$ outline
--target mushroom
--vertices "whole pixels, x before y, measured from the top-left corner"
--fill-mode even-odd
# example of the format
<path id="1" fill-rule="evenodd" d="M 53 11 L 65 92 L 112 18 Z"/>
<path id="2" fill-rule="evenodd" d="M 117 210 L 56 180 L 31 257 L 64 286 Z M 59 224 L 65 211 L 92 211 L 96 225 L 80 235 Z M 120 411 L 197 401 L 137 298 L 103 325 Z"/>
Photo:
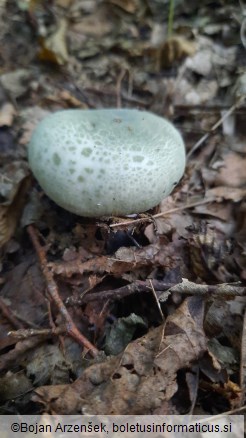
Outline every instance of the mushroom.
<path id="1" fill-rule="evenodd" d="M 166 120 L 149 112 L 127 109 L 99 109 L 97 110 L 67 110 L 59 111 L 47 116 L 39 123 L 32 136 L 28 150 L 28 157 L 30 166 L 34 175 L 47 195 L 59 205 L 67 210 L 82 216 L 93 217 L 120 215 L 126 215 L 145 211 L 155 206 L 170 193 L 182 176 L 185 168 L 185 150 L 183 141 L 180 134 L 172 124 Z"/>

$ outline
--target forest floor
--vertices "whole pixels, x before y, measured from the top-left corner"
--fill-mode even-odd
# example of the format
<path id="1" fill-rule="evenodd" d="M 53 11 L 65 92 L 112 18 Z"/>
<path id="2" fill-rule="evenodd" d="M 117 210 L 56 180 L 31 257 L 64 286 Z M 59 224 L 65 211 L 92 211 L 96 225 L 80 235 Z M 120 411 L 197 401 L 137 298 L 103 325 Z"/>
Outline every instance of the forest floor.
<path id="1" fill-rule="evenodd" d="M 246 22 L 243 2 L 225 1 L 176 2 L 173 24 L 169 22 L 169 2 L 156 0 L 54 0 L 43 2 L 36 0 L 0 1 L 0 362 L 0 413 L 115 414 L 220 414 L 225 412 L 242 413 L 245 408 L 246 364 L 246 201 Z M 69 108 L 134 108 L 150 111 L 172 121 L 182 134 L 187 148 L 187 162 L 185 174 L 173 193 L 146 215 L 89 219 L 77 216 L 60 208 L 46 196 L 31 175 L 27 160 L 27 146 L 34 128 L 44 116 L 55 111 Z"/>

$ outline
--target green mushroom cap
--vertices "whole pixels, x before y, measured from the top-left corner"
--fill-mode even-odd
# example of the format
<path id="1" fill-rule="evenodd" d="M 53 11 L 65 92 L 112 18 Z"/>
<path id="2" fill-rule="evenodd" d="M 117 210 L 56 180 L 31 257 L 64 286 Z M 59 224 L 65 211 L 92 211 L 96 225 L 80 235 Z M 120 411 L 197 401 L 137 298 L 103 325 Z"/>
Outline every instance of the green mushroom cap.
<path id="1" fill-rule="evenodd" d="M 174 126 L 166 120 L 149 112 L 127 109 L 100 109 L 96 110 L 65 110 L 54 113 L 43 119 L 34 131 L 28 149 L 28 158 L 32 172 L 47 195 L 59 205 L 67 210 L 82 216 L 95 217 L 117 215 L 126 215 L 145 211 L 153 207 L 169 194 L 183 175 L 185 167 L 185 148 L 181 136 Z"/>

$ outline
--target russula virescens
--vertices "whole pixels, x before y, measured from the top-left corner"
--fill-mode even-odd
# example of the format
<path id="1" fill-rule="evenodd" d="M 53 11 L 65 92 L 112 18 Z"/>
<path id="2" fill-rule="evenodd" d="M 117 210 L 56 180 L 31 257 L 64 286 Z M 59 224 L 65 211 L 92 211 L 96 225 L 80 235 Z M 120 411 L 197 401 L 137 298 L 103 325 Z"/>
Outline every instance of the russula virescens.
<path id="1" fill-rule="evenodd" d="M 67 110 L 59 111 L 48 116 L 41 121 L 33 133 L 28 150 L 28 157 L 31 169 L 34 175 L 47 195 L 59 205 L 64 208 L 81 216 L 94 217 L 131 214 L 145 211 L 155 206 L 170 193 L 182 176 L 185 168 L 185 150 L 183 141 L 180 134 L 172 124 L 163 118 L 148 112 L 129 109 L 100 109 L 96 110 Z"/>

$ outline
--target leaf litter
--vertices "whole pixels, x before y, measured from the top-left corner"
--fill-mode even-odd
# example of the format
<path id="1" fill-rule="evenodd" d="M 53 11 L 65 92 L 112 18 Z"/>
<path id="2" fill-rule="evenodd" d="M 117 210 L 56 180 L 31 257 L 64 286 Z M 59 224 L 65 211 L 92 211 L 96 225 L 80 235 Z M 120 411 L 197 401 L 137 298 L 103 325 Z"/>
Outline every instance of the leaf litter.
<path id="1" fill-rule="evenodd" d="M 246 54 L 240 38 L 241 21 L 235 19 L 227 30 L 228 5 L 220 5 L 212 11 L 206 1 L 200 10 L 194 3 L 184 13 L 182 4 L 176 5 L 172 36 L 167 37 L 168 8 L 160 8 L 160 2 L 144 0 L 75 2 L 56 0 L 51 7 L 39 2 L 4 4 L 0 28 L 2 69 L 0 73 L 0 345 L 0 387 L 1 413 L 27 412 L 32 413 L 50 412 L 60 414 L 159 414 L 196 412 L 211 414 L 240 409 L 245 403 L 245 282 L 246 278 L 245 213 L 245 107 L 245 75 L 240 54 Z M 66 108 L 104 108 L 117 106 L 146 109 L 173 120 L 184 136 L 188 154 L 186 173 L 174 192 L 150 213 L 128 218 L 102 218 L 96 220 L 81 218 L 66 212 L 49 200 L 30 176 L 26 160 L 26 147 L 35 126 L 47 113 Z M 241 15 L 240 6 L 232 4 L 234 17 Z M 9 20 L 10 13 L 19 20 Z"/>

